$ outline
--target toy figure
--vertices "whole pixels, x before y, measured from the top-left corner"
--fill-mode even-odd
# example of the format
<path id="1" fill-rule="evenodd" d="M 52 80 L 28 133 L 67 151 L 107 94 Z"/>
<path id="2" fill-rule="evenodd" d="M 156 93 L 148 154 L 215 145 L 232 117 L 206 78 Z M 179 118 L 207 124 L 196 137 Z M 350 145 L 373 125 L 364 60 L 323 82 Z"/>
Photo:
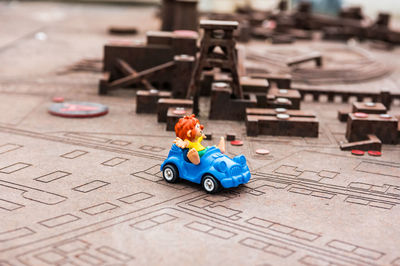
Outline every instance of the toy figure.
<path id="1" fill-rule="evenodd" d="M 229 188 L 236 187 L 249 181 L 251 177 L 250 171 L 244 155 L 237 155 L 233 159 L 224 154 L 225 150 L 225 142 L 223 136 L 220 141 L 218 147 L 214 146 L 204 147 L 201 142 L 205 136 L 203 133 L 203 127 L 195 115 L 182 117 L 175 126 L 175 131 L 177 137 L 169 152 L 168 156 L 160 166 L 164 179 L 170 183 L 175 183 L 183 179 L 202 185 L 204 189 L 207 193 L 216 193 L 223 188 Z M 185 149 L 190 149 L 187 153 Z"/>
<path id="2" fill-rule="evenodd" d="M 179 147 L 183 149 L 188 148 L 189 150 L 187 154 L 189 161 L 196 165 L 200 164 L 200 159 L 207 151 L 210 147 L 205 147 L 201 145 L 201 141 L 206 138 L 203 132 L 204 125 L 200 125 L 200 123 L 193 113 L 191 116 L 187 116 L 180 118 L 178 122 L 175 126 L 175 132 L 177 137 L 174 143 Z M 221 153 L 225 153 L 225 142 L 224 137 L 221 137 L 220 141 L 217 147 L 220 149 Z"/>

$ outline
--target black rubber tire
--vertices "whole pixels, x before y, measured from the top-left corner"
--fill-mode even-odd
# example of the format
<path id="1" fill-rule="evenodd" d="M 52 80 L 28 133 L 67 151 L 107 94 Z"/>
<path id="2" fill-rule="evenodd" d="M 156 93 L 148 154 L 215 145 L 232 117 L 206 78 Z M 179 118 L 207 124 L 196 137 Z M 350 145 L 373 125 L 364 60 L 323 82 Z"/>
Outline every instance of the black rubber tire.
<path id="1" fill-rule="evenodd" d="M 162 173 L 164 178 L 166 182 L 171 183 L 175 183 L 179 181 L 179 174 L 178 170 L 175 165 L 171 164 L 166 164 L 163 168 Z"/>
<path id="2" fill-rule="evenodd" d="M 214 177 L 211 175 L 205 175 L 203 178 L 201 183 L 203 188 L 206 192 L 210 194 L 214 194 L 220 191 L 222 187 L 218 180 Z"/>

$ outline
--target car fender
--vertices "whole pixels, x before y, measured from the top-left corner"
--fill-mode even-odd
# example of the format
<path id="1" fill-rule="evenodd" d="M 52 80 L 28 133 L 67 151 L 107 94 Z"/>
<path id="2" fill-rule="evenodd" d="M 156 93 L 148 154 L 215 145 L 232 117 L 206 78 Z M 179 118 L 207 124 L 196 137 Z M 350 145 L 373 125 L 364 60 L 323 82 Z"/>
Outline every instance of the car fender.
<path id="1" fill-rule="evenodd" d="M 164 161 L 161 165 L 160 167 L 160 171 L 163 171 L 164 166 L 167 164 L 174 164 L 177 168 L 179 173 L 180 171 L 181 166 L 180 163 L 180 159 L 178 157 L 174 156 L 171 156 L 169 157 L 165 160 Z"/>
<path id="2" fill-rule="evenodd" d="M 205 175 L 211 175 L 216 178 L 220 183 L 222 179 L 226 178 L 226 174 L 218 171 L 212 166 L 209 170 L 202 175 L 202 179 Z"/>

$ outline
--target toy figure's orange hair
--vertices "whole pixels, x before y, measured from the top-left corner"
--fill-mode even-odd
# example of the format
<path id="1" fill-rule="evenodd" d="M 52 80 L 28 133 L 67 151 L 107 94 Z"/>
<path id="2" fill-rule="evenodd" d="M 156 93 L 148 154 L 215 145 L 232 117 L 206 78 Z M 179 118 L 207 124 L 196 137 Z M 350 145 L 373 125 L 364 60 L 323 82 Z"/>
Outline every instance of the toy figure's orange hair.
<path id="1" fill-rule="evenodd" d="M 193 136 L 190 138 L 187 136 L 187 132 L 194 129 L 197 123 L 199 123 L 199 121 L 197 118 L 196 119 L 194 114 L 193 114 L 189 116 L 183 116 L 185 117 L 179 119 L 178 123 L 176 123 L 175 128 L 175 132 L 177 137 L 181 138 L 182 140 L 189 139 L 187 140 L 193 141 L 195 136 L 191 135 Z M 203 127 L 202 125 L 201 128 Z"/>

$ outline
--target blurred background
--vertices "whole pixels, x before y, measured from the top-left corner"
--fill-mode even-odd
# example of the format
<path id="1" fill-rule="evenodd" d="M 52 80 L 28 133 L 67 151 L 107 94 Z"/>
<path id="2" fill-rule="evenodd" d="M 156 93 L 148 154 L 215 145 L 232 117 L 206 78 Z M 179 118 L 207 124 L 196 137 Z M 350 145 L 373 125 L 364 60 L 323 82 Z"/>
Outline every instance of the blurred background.
<path id="1" fill-rule="evenodd" d="M 391 13 L 393 16 L 400 17 L 400 0 L 310 0 L 308 1 L 313 2 L 313 6 L 317 8 L 315 11 L 319 12 L 328 13 L 332 13 L 340 7 L 355 6 L 361 6 L 365 14 L 369 16 L 375 17 L 378 11 Z M 200 5 L 199 5 L 201 9 L 206 10 L 214 9 L 224 11 L 228 11 L 233 9 L 235 5 L 244 5 L 249 4 L 253 7 L 259 9 L 269 9 L 276 6 L 279 1 L 277 0 L 199 0 Z M 301 0 L 292 0 L 292 5 L 294 5 Z"/>
<path id="2" fill-rule="evenodd" d="M 375 17 L 377 15 L 378 11 L 391 13 L 393 17 L 400 18 L 400 0 L 308 0 L 312 2 L 315 9 L 314 11 L 329 14 L 334 14 L 340 7 L 357 6 L 361 6 L 364 14 L 371 17 Z M 203 11 L 209 11 L 230 12 L 234 10 L 235 6 L 240 6 L 249 5 L 257 9 L 269 9 L 276 6 L 279 0 L 199 0 L 199 8 Z M 136 4 L 159 4 L 162 0 L 62 0 L 58 2 L 98 2 L 113 3 Z M 291 0 L 293 6 L 294 5 L 301 0 Z M 14 0 L 6 2 L 14 2 Z"/>

